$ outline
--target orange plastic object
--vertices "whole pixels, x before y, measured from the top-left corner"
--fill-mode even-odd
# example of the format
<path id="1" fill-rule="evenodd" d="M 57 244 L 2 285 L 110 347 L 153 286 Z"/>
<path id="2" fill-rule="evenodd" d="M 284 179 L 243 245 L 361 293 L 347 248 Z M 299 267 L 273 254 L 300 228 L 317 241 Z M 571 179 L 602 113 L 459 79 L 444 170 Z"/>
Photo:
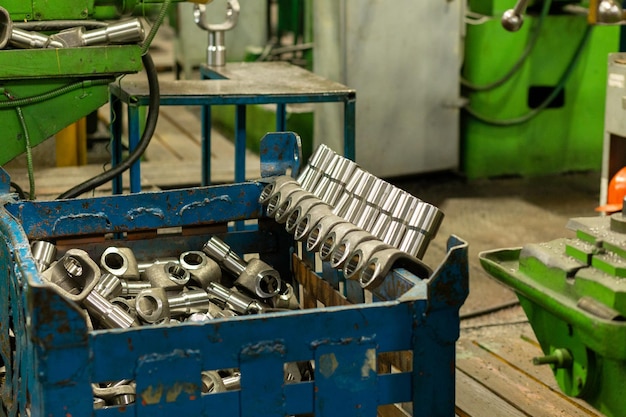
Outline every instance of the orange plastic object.
<path id="1" fill-rule="evenodd" d="M 624 197 L 626 196 L 626 167 L 623 167 L 613 176 L 609 183 L 607 193 L 607 204 L 597 207 L 595 211 L 610 213 L 616 212 L 622 210 Z"/>

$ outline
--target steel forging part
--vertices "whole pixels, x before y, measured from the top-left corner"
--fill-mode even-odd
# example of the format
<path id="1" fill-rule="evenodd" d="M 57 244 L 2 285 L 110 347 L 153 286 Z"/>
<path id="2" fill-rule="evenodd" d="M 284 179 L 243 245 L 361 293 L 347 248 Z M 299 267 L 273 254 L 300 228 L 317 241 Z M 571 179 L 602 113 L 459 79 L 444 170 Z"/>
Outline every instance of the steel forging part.
<path id="1" fill-rule="evenodd" d="M 190 281 L 190 273 L 178 263 L 169 262 L 164 264 L 156 264 L 145 270 L 142 274 L 143 278 L 150 283 L 152 287 L 165 289 L 168 290 L 180 290 Z"/>
<path id="2" fill-rule="evenodd" d="M 200 28 L 208 31 L 209 37 L 207 52 L 207 64 L 210 66 L 224 66 L 226 63 L 226 49 L 225 32 L 234 28 L 237 23 L 240 10 L 240 6 L 237 0 L 228 0 L 227 5 L 226 20 L 220 24 L 207 24 L 205 19 L 206 9 L 205 4 L 194 4 L 194 21 Z"/>
<path id="3" fill-rule="evenodd" d="M 373 255 L 375 253 L 379 251 L 392 248 L 391 246 L 377 239 L 362 242 L 353 249 L 348 255 L 344 263 L 343 270 L 345 278 L 354 280 L 358 279 L 362 269 L 366 266 L 367 262 Z"/>
<path id="4" fill-rule="evenodd" d="M 201 391 L 203 394 L 207 394 L 223 392 L 227 391 L 222 379 L 222 378 L 217 371 L 202 371 L 201 376 L 202 386 Z"/>
<path id="5" fill-rule="evenodd" d="M 40 240 L 32 242 L 31 246 L 31 250 L 37 269 L 40 273 L 44 271 L 49 267 L 56 257 L 57 252 L 55 244 L 49 242 Z"/>
<path id="6" fill-rule="evenodd" d="M 358 188 L 362 186 L 362 178 L 368 174 L 364 170 L 357 166 L 354 171 L 352 176 L 346 185 L 344 192 L 340 196 L 337 201 L 337 202 L 333 208 L 333 213 L 339 216 L 344 218 L 346 217 L 346 213 L 355 197 L 355 193 Z"/>
<path id="7" fill-rule="evenodd" d="M 135 18 L 128 20 L 109 24 L 104 27 L 87 31 L 81 26 L 63 30 L 56 34 L 50 36 L 51 40 L 59 43 L 65 48 L 113 44 L 137 43 L 143 41 L 146 33 L 140 20 Z"/>
<path id="8" fill-rule="evenodd" d="M 353 223 L 365 230 L 371 232 L 381 211 L 381 205 L 388 198 L 394 187 L 390 184 L 378 178 L 376 178 L 365 199 L 365 206 Z"/>
<path id="9" fill-rule="evenodd" d="M 244 294 L 231 290 L 220 284 L 214 282 L 209 284 L 207 291 L 210 297 L 217 301 L 217 302 L 240 314 L 257 314 L 263 312 L 268 308 L 258 301 Z"/>
<path id="10" fill-rule="evenodd" d="M 295 310 L 300 309 L 300 305 L 297 298 L 293 286 L 283 280 L 282 287 L 280 293 L 272 298 L 272 304 L 273 308 L 282 309 L 286 309 Z"/>
<path id="11" fill-rule="evenodd" d="M 190 279 L 192 281 L 205 290 L 209 282 L 221 282 L 222 276 L 221 270 L 217 262 L 210 258 L 203 251 L 188 251 L 181 254 L 179 260 L 180 266 L 189 272 L 191 276 Z"/>
<path id="12" fill-rule="evenodd" d="M 94 410 L 101 409 L 105 407 L 106 405 L 106 401 L 102 398 L 98 397 L 94 397 L 93 404 L 93 406 Z"/>
<path id="13" fill-rule="evenodd" d="M 319 255 L 322 261 L 330 261 L 333 252 L 348 233 L 362 230 L 357 226 L 349 222 L 343 222 L 335 225 L 326 233 L 320 234 L 320 238 Z M 318 225 L 319 227 L 322 223 L 321 221 Z"/>
<path id="14" fill-rule="evenodd" d="M 404 268 L 415 275 L 419 278 L 424 279 L 429 278 L 432 272 L 431 269 L 418 259 L 396 248 L 392 248 L 382 250 L 377 252 L 367 261 L 366 265 L 359 274 L 359 282 L 362 287 L 366 289 L 372 289 L 378 287 L 393 268 Z"/>
<path id="15" fill-rule="evenodd" d="M 12 20 L 8 11 L 4 8 L 0 6 L 0 49 L 4 49 L 9 41 L 11 37 L 12 29 L 13 29 Z"/>
<path id="16" fill-rule="evenodd" d="M 138 264 L 132 249 L 125 247 L 109 247 L 101 254 L 100 263 L 101 267 L 107 272 L 122 278 L 133 280 L 138 280 L 140 276 Z"/>
<path id="17" fill-rule="evenodd" d="M 303 201 L 309 199 L 314 199 L 319 202 L 321 202 L 321 200 L 310 192 L 305 190 L 300 190 L 290 194 L 282 203 L 275 212 L 275 219 L 279 224 L 286 223 L 289 218 L 299 204 Z"/>
<path id="18" fill-rule="evenodd" d="M 420 259 L 422 258 L 427 248 L 429 243 L 436 235 L 444 217 L 444 213 L 436 207 L 430 204 L 424 202 L 420 202 L 411 215 L 408 222 L 407 229 L 398 248 L 405 252 Z"/>
<path id="19" fill-rule="evenodd" d="M 222 380 L 227 391 L 241 390 L 241 374 L 239 371 L 235 371 L 237 372 L 234 372 L 229 375 L 223 377 Z"/>
<path id="20" fill-rule="evenodd" d="M 80 302 L 86 298 L 89 293 L 93 290 L 100 278 L 100 269 L 96 263 L 91 259 L 87 252 L 80 249 L 69 249 L 66 254 L 42 273 L 42 277 L 59 289 L 64 297 L 75 302 Z"/>
<path id="21" fill-rule="evenodd" d="M 124 297 L 134 297 L 138 295 L 142 290 L 148 289 L 152 287 L 151 283 L 147 281 L 139 281 L 119 279 L 122 289 L 120 295 Z"/>
<path id="22" fill-rule="evenodd" d="M 162 288 L 153 288 L 143 291 L 136 297 L 136 309 L 138 316 L 148 323 L 155 323 L 161 320 L 182 315 L 188 315 L 198 312 L 205 312 L 209 311 L 210 298 L 206 291 L 201 289 L 195 289 L 178 293 L 172 292 L 168 292 Z"/>
<path id="23" fill-rule="evenodd" d="M 165 264 L 169 262 L 179 263 L 179 258 L 177 257 L 165 257 L 163 258 L 155 259 L 151 261 L 138 262 L 138 268 L 141 274 L 143 272 L 150 267 L 154 265 L 161 264 Z"/>
<path id="24" fill-rule="evenodd" d="M 198 312 L 192 314 L 184 320 L 187 322 L 198 323 L 204 323 L 210 321 L 214 317 L 212 317 L 207 313 L 202 313 Z"/>
<path id="25" fill-rule="evenodd" d="M 83 301 L 83 305 L 96 320 L 106 328 L 126 328 L 138 326 L 139 324 L 134 317 L 130 315 L 119 306 L 114 304 L 109 301 L 96 291 L 91 291 Z"/>
<path id="26" fill-rule="evenodd" d="M 355 248 L 363 242 L 378 239 L 369 232 L 361 229 L 347 232 L 338 243 L 334 245 L 330 259 L 331 267 L 338 269 L 342 268 L 349 256 Z"/>
<path id="27" fill-rule="evenodd" d="M 105 387 L 101 387 L 95 384 L 92 384 L 92 388 L 94 397 L 104 399 L 108 405 L 127 405 L 135 402 L 136 388 L 134 382 L 128 380 L 124 380 L 109 385 Z"/>
<path id="28" fill-rule="evenodd" d="M 352 192 L 352 197 L 349 201 L 346 207 L 341 209 L 341 216 L 350 222 L 355 223 L 366 206 L 367 202 L 366 200 L 369 192 L 378 178 L 367 172 L 363 172 L 361 175 L 360 180 Z"/>
<path id="29" fill-rule="evenodd" d="M 286 221 L 285 226 L 286 231 L 293 234 L 295 239 L 299 241 L 305 239 L 312 226 L 310 223 L 311 219 L 307 218 L 309 211 L 314 207 L 318 207 L 326 212 L 330 215 L 332 207 L 318 199 L 307 199 L 301 201 L 292 211 Z"/>
<path id="30" fill-rule="evenodd" d="M 330 175 L 331 175 L 329 183 L 320 196 L 321 199 L 332 206 L 335 206 L 341 196 L 345 191 L 346 187 L 357 167 L 356 163 L 348 159 L 342 157 L 335 165 L 333 170 Z"/>
<path id="31" fill-rule="evenodd" d="M 322 199 L 323 197 L 329 190 L 339 186 L 340 177 L 333 177 L 333 175 L 340 176 L 343 171 L 349 166 L 348 162 L 353 162 L 348 160 L 339 154 L 334 154 L 330 159 L 329 163 L 325 170 L 321 171 L 321 177 L 311 192 Z M 342 188 L 345 188 L 345 182 L 344 182 Z M 328 203 L 325 199 L 324 201 Z"/>
<path id="32" fill-rule="evenodd" d="M 322 177 L 325 169 L 327 168 L 332 158 L 336 153 L 326 145 L 321 144 L 311 156 L 308 163 L 302 171 L 302 173 L 298 176 L 297 180 L 305 190 L 312 191 Z"/>
<path id="33" fill-rule="evenodd" d="M 11 34 L 8 43 L 12 46 L 17 48 L 28 49 L 55 48 L 63 48 L 63 44 L 61 42 L 53 40 L 50 36 L 37 32 L 23 30 L 13 26 L 11 30 Z"/>
<path id="34" fill-rule="evenodd" d="M 285 186 L 292 184 L 298 185 L 298 183 L 295 179 L 291 177 L 286 175 L 276 177 L 273 181 L 269 183 L 263 188 L 261 192 L 258 200 L 260 204 L 267 204 L 269 200 Z"/>
<path id="35" fill-rule="evenodd" d="M 203 251 L 210 257 L 215 260 L 228 272 L 236 278 L 234 284 L 248 292 L 261 298 L 270 298 L 279 293 L 281 281 L 278 271 L 259 259 L 252 259 L 248 262 L 246 262 L 233 252 L 229 246 L 219 238 L 214 236 L 203 246 Z"/>
<path id="36" fill-rule="evenodd" d="M 279 209 L 289 196 L 299 191 L 303 191 L 302 187 L 297 183 L 293 183 L 289 184 L 286 184 L 276 191 L 273 195 L 267 202 L 267 216 L 276 216 L 276 214 Z"/>
<path id="37" fill-rule="evenodd" d="M 135 307 L 135 299 L 129 299 L 121 297 L 117 297 L 110 300 L 112 304 L 122 309 L 126 313 L 132 317 L 136 320 L 137 318 L 137 313 Z"/>
<path id="38" fill-rule="evenodd" d="M 392 219 L 392 212 L 396 206 L 399 198 L 405 193 L 400 189 L 394 187 L 387 198 L 380 207 L 380 211 L 374 224 L 371 231 L 373 235 L 382 240 L 383 239 Z"/>
<path id="39" fill-rule="evenodd" d="M 120 279 L 116 276 L 112 274 L 108 273 L 102 273 L 100 278 L 94 289 L 98 293 L 108 300 L 122 295 L 123 287 Z"/>
<path id="40" fill-rule="evenodd" d="M 382 240 L 394 247 L 398 247 L 406 230 L 406 226 L 410 215 L 417 205 L 418 201 L 416 198 L 405 192 L 402 192 L 398 198 L 396 205 L 391 214 L 391 219 L 383 236 Z"/>
<path id="41" fill-rule="evenodd" d="M 304 230 L 306 241 L 306 249 L 311 252 L 319 251 L 322 245 L 332 229 L 339 224 L 346 223 L 352 225 L 343 218 L 328 212 L 324 210 L 313 208 L 296 228 L 296 240 L 298 237 L 298 231 L 305 228 L 308 228 L 308 232 Z"/>

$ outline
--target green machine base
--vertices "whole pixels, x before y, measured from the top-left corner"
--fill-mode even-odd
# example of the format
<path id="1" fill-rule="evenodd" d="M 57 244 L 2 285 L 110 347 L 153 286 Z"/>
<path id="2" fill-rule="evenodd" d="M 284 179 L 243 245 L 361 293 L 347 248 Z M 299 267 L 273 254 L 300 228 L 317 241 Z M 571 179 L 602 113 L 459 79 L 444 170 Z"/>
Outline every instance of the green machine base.
<path id="1" fill-rule="evenodd" d="M 491 275 L 515 290 L 543 351 L 546 356 L 533 360 L 537 364 L 550 365 L 561 390 L 566 394 L 583 399 L 602 412 L 611 417 L 623 416 L 626 409 L 626 398 L 623 394 L 623 383 L 626 378 L 626 217 L 618 213 L 610 217 L 579 218 L 570 220 L 568 227 L 576 231 L 576 237 L 571 239 L 558 239 L 547 243 L 527 245 L 520 249 L 505 249 L 480 253 L 481 264 Z"/>

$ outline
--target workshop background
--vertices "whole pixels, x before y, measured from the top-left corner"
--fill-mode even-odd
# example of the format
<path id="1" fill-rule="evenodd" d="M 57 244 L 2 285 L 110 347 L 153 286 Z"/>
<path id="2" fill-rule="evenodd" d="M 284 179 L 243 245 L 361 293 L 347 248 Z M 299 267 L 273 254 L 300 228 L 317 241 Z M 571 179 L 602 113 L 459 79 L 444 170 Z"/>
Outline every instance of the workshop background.
<path id="1" fill-rule="evenodd" d="M 455 416 L 622 416 L 626 409 L 621 391 L 626 355 L 624 340 L 626 252 L 622 214 L 626 159 L 626 35 L 623 10 L 617 0 L 395 0 L 281 0 L 251 1 L 215 0 L 205 5 L 174 1 L 164 15 L 159 1 L 140 2 L 134 11 L 148 30 L 159 18 L 164 20 L 149 48 L 161 89 L 161 106 L 151 142 L 139 158 L 141 168 L 77 193 L 75 187 L 117 164 L 136 147 L 151 118 L 139 45 L 107 46 L 107 59 L 95 48 L 73 57 L 69 47 L 49 48 L 51 42 L 74 42 L 74 37 L 34 36 L 17 44 L 16 31 L 50 33 L 50 27 L 16 23 L 31 21 L 84 20 L 86 16 L 68 6 L 36 16 L 37 3 L 3 0 L 2 37 L 8 36 L 12 46 L 0 51 L 0 76 L 4 95 L 0 105 L 4 137 L 0 161 L 18 201 L 53 202 L 58 196 L 91 198 L 135 192 L 157 192 L 258 180 L 262 173 L 265 133 L 283 130 L 295 132 L 301 140 L 304 165 L 321 145 L 354 160 L 365 171 L 439 209 L 445 215 L 421 260 L 435 271 L 446 269 L 452 234 L 468 243 L 469 294 L 458 311 L 459 329 L 443 320 L 453 335 L 458 329 L 452 401 Z M 114 21 L 121 6 L 106 4 L 94 8 L 84 0 L 90 19 Z M 402 400 L 398 407 L 380 407 L 373 415 L 431 415 Z M 0 416 L 9 415 L 24 398 L 11 399 L 3 394 Z M 205 90 L 198 85 L 224 80 L 237 80 L 240 84 Z M 255 415 L 255 405 L 242 405 L 238 415 Z M 434 373 L 448 374 L 445 363 L 433 363 Z M 79 98 L 63 88 L 69 82 L 83 93 Z M 118 408 L 105 407 L 93 415 L 114 414 Z M 3 268 L 10 269 L 9 254 L 2 255 Z M 430 346 L 410 356 L 432 354 Z M 10 209 L 14 217 L 29 210 Z M 246 228 L 235 221 L 235 232 Z"/>

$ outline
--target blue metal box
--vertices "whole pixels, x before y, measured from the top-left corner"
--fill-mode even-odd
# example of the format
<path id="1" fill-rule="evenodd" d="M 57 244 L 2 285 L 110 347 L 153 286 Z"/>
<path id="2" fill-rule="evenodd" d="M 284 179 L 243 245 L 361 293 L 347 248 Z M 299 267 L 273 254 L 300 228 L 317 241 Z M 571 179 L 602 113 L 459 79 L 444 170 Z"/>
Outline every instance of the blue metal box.
<path id="1" fill-rule="evenodd" d="M 6 378 L 1 390 L 1 416 L 111 416 L 271 416 L 304 415 L 327 416 L 368 416 L 385 415 L 400 403 L 412 403 L 413 416 L 454 416 L 455 342 L 459 335 L 459 309 L 468 293 L 467 244 L 454 236 L 449 239 L 447 256 L 429 279 L 421 280 L 401 268 L 391 271 L 383 285 L 371 293 L 365 293 L 351 281 L 344 282 L 335 271 L 325 267 L 316 274 L 309 254 L 302 254 L 281 226 L 265 217 L 257 200 L 264 183 L 260 181 L 232 185 L 50 202 L 8 202 L 0 210 L 0 356 L 6 368 Z M 303 310 L 219 319 L 204 324 L 188 323 L 117 330 L 88 330 L 81 310 L 45 285 L 38 274 L 29 247 L 29 240 L 40 239 L 54 240 L 60 252 L 77 246 L 98 257 L 107 246 L 121 243 L 133 249 L 137 256 L 172 256 L 186 250 L 198 248 L 214 233 L 219 235 L 239 253 L 256 253 L 286 276 L 295 276 L 301 287 Z M 132 405 L 94 410 L 91 383 L 135 379 L 138 400 Z M 201 394 L 201 371 L 237 368 L 241 371 L 241 390 L 214 394 Z M 315 380 L 286 384 L 283 373 L 284 364 L 299 361 L 314 361 Z M 275 146 L 269 146 L 262 155 L 265 174 L 275 174 L 284 168 L 284 154 Z M 227 232 L 227 223 L 245 219 L 258 219 L 258 230 Z"/>

